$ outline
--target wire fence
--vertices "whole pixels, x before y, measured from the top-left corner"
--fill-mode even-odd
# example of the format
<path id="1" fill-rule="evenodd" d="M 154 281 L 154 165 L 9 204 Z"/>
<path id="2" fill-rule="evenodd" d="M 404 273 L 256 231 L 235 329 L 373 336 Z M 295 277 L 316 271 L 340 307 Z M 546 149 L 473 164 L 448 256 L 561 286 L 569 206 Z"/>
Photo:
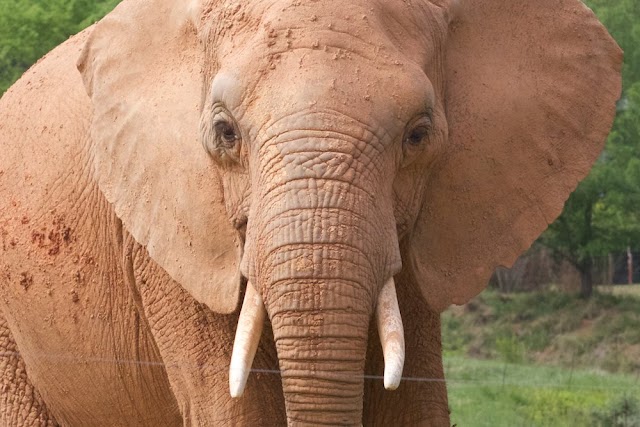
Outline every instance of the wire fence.
<path id="1" fill-rule="evenodd" d="M 444 361 L 445 378 L 406 376 L 402 377 L 402 383 L 424 383 L 424 390 L 419 385 L 418 393 L 431 391 L 429 383 L 446 383 L 452 425 L 478 427 L 528 426 L 535 427 L 593 426 L 600 427 L 640 427 L 640 405 L 636 414 L 620 418 L 626 407 L 622 408 L 622 412 L 616 408 L 607 412 L 602 409 L 620 397 L 632 396 L 634 400 L 640 396 L 640 371 L 630 374 L 614 374 L 578 366 L 574 357 L 570 366 L 540 365 L 493 360 L 482 360 L 459 356 L 445 356 Z M 230 368 L 227 362 L 201 363 L 165 363 L 157 361 L 81 356 L 72 353 L 44 354 L 29 353 L 29 357 L 72 366 L 96 364 L 131 365 L 169 369 L 191 367 L 195 370 L 206 369 L 209 373 L 226 371 Z M 262 375 L 282 376 L 282 372 L 277 367 L 251 369 L 257 380 L 265 379 Z M 382 375 L 361 374 L 365 382 L 384 380 Z M 20 352 L 0 352 L 0 358 L 21 357 Z M 334 371 L 332 377 L 339 380 L 339 374 Z M 357 375 L 343 375 L 352 379 Z"/>
<path id="2" fill-rule="evenodd" d="M 594 377 L 616 375 L 597 370 L 585 370 L 575 366 L 563 367 L 544 365 L 520 364 L 490 360 L 477 360 L 457 357 L 452 359 L 445 359 L 445 366 L 446 378 L 436 378 L 403 376 L 401 380 L 408 382 L 443 382 L 455 387 L 467 386 L 471 387 L 478 386 L 510 386 L 540 388 L 585 389 L 594 389 L 637 390 L 640 396 L 640 370 L 633 375 L 624 374 L 625 383 L 616 385 L 608 383 L 594 384 L 578 383 L 574 377 L 576 371 L 591 373 Z M 155 366 L 167 368 L 191 366 L 195 368 L 213 368 L 217 370 L 224 370 L 229 369 L 229 363 L 167 363 L 156 361 L 151 361 L 80 356 L 70 353 L 60 353 L 56 354 L 46 353 L 31 353 L 30 357 L 39 359 L 63 361 L 72 364 L 105 364 Z M 544 368 L 552 370 L 553 380 L 531 378 L 530 371 Z M 250 373 L 260 374 L 281 375 L 281 370 L 277 368 L 251 368 Z M 383 381 L 384 375 L 361 374 L 365 380 Z M 20 352 L 6 352 L 0 352 L 0 357 L 21 357 Z M 359 375 L 348 374 L 343 376 L 351 378 Z M 564 372 L 560 376 L 557 372 Z"/>

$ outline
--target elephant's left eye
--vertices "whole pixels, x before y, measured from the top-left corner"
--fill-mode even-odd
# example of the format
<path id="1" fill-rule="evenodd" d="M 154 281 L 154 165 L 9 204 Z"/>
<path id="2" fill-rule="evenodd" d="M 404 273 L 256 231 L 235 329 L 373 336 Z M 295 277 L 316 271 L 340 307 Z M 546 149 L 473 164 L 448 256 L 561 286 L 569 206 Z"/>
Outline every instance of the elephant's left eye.
<path id="1" fill-rule="evenodd" d="M 433 146 L 430 142 L 434 131 L 431 111 L 419 115 L 413 119 L 407 124 L 402 140 L 402 160 L 400 164 L 401 168 L 409 165 L 421 157 L 424 152 L 432 151 Z"/>
<path id="2" fill-rule="evenodd" d="M 411 146 L 417 146 L 427 139 L 431 130 L 432 122 L 430 116 L 426 115 L 420 117 L 410 124 L 405 135 L 403 142 Z"/>

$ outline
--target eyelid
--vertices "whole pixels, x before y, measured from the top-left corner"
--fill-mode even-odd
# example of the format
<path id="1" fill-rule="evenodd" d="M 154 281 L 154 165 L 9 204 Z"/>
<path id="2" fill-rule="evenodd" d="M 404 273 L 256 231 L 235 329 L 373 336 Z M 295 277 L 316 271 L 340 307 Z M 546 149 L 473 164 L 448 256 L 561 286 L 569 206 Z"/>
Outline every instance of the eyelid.
<path id="1" fill-rule="evenodd" d="M 214 102 L 212 106 L 211 113 L 211 117 L 215 120 L 218 116 L 223 116 L 223 118 L 231 122 L 235 122 L 229 110 L 224 103 L 220 102 Z"/>
<path id="2" fill-rule="evenodd" d="M 226 106 L 221 102 L 215 102 L 212 107 L 211 116 L 210 116 L 214 126 L 221 122 L 226 122 L 230 124 L 237 132 L 239 129 L 237 123 L 234 117 Z"/>
<path id="3" fill-rule="evenodd" d="M 406 141 L 413 131 L 424 126 L 429 132 L 432 128 L 433 121 L 432 116 L 429 111 L 419 115 L 412 120 L 408 123 L 405 130 L 405 134 L 403 140 Z"/>
<path id="4" fill-rule="evenodd" d="M 202 127 L 204 147 L 213 158 L 221 164 L 232 165 L 236 165 L 242 162 L 240 154 L 242 145 L 242 135 L 236 120 L 232 114 L 223 103 L 215 101 L 211 103 L 210 110 L 203 115 Z"/>

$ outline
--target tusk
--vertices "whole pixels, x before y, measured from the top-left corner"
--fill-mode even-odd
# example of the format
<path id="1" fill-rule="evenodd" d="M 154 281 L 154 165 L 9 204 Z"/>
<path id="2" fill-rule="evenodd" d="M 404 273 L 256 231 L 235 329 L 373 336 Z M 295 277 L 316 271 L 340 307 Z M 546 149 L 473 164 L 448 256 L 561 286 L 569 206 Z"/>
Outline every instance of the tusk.
<path id="1" fill-rule="evenodd" d="M 260 340 L 264 323 L 266 312 L 261 296 L 256 290 L 251 283 L 248 283 L 237 327 L 229 372 L 229 384 L 231 397 L 235 398 L 241 397 L 244 391 L 253 360 Z"/>
<path id="2" fill-rule="evenodd" d="M 385 365 L 384 374 L 384 385 L 387 390 L 395 390 L 399 385 L 402 376 L 405 354 L 404 332 L 393 277 L 391 277 L 384 285 L 379 295 L 376 311 L 377 323 L 380 339 L 382 345 Z"/>

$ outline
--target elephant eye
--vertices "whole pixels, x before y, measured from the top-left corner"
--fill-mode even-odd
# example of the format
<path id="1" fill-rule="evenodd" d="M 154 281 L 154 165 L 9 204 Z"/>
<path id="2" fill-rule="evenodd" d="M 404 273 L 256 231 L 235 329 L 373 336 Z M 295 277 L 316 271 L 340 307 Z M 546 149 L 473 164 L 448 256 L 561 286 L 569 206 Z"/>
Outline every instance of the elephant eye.
<path id="1" fill-rule="evenodd" d="M 416 120 L 409 126 L 404 138 L 405 143 L 411 146 L 416 146 L 420 145 L 423 141 L 427 139 L 431 130 L 431 118 L 428 115 L 422 116 Z"/>
<path id="2" fill-rule="evenodd" d="M 201 140 L 204 147 L 213 158 L 213 159 L 222 164 L 231 165 L 236 165 L 241 163 L 241 133 L 239 132 L 237 123 L 231 114 L 222 103 L 215 103 L 210 110 L 205 110 L 201 118 L 200 128 L 201 134 Z"/>
<path id="3" fill-rule="evenodd" d="M 417 145 L 421 143 L 423 139 L 427 136 L 429 130 L 427 127 L 421 126 L 420 127 L 414 128 L 406 138 L 406 142 L 411 145 Z"/>
<path id="4" fill-rule="evenodd" d="M 239 139 L 233 124 L 226 120 L 220 120 L 214 123 L 214 128 L 217 136 L 219 137 L 222 144 L 225 148 L 232 148 L 235 144 L 235 142 Z"/>
<path id="5" fill-rule="evenodd" d="M 434 128 L 431 110 L 428 110 L 411 120 L 406 127 L 402 140 L 402 159 L 400 163 L 401 168 L 408 166 L 418 159 L 425 157 L 420 153 L 431 152 L 438 146 L 430 142 L 436 142 L 433 138 Z"/>

